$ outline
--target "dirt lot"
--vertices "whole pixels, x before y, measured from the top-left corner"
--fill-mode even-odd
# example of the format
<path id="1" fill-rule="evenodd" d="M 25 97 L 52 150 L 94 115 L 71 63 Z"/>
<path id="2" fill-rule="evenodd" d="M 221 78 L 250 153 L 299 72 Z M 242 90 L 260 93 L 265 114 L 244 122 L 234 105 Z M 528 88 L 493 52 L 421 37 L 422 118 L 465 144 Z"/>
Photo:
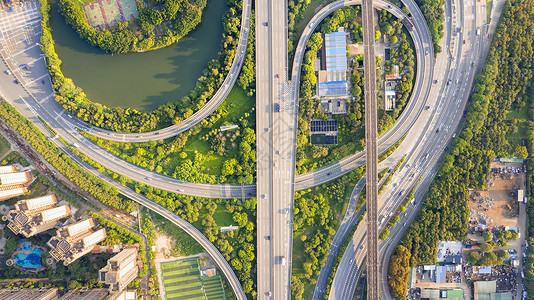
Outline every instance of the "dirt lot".
<path id="1" fill-rule="evenodd" d="M 479 230 L 491 229 L 496 226 L 517 226 L 517 217 L 519 213 L 519 204 L 517 201 L 517 189 L 524 189 L 525 172 L 513 173 L 499 173 L 493 172 L 489 174 L 488 183 L 488 191 L 471 190 L 469 194 L 470 222 L 470 229 L 475 230 L 475 228 Z M 506 167 L 517 168 L 521 165 L 507 164 L 505 165 L 494 161 L 491 165 L 492 170 Z"/>
<path id="2" fill-rule="evenodd" d="M 174 245 L 174 243 L 172 239 L 171 239 L 166 235 L 158 231 L 156 231 L 156 235 L 155 244 L 157 250 L 156 255 L 156 260 L 159 259 L 166 259 L 170 258 L 170 250 Z"/>

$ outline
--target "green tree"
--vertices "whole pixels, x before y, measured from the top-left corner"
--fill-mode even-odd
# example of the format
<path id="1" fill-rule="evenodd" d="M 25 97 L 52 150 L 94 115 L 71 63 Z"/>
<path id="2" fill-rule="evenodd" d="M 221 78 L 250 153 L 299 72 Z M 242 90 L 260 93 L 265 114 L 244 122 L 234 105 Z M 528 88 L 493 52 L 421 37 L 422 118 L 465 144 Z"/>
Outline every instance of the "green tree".
<path id="1" fill-rule="evenodd" d="M 485 242 L 489 242 L 493 240 L 493 234 L 489 231 L 484 231 L 482 234 L 483 238 Z"/>

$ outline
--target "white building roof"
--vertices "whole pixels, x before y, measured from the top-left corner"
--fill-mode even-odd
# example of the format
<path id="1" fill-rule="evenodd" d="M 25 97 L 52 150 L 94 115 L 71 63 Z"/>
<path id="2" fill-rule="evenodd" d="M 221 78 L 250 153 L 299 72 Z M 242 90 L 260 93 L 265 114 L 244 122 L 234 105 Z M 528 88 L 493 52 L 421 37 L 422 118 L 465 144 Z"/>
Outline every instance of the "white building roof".
<path id="1" fill-rule="evenodd" d="M 92 218 L 88 218 L 88 219 L 83 220 L 73 224 L 66 226 L 66 229 L 70 237 L 72 237 L 87 231 L 94 226 L 94 223 Z"/>
<path id="2" fill-rule="evenodd" d="M 0 184 L 3 185 L 22 184 L 27 183 L 30 177 L 28 172 L 16 172 L 18 173 L 0 174 Z"/>
<path id="3" fill-rule="evenodd" d="M 131 260 L 133 261 L 131 261 L 125 265 L 121 266 L 121 268 L 119 274 L 119 279 L 122 278 L 130 271 L 135 267 L 135 261 Z"/>
<path id="4" fill-rule="evenodd" d="M 34 211 L 39 210 L 43 208 L 57 203 L 57 200 L 55 196 L 51 194 L 46 196 L 25 200 L 28 211 Z"/>
<path id="5" fill-rule="evenodd" d="M 87 248 L 91 247 L 102 241 L 106 238 L 106 233 L 105 229 L 101 229 L 83 238 L 83 245 L 86 249 Z"/>
<path id="6" fill-rule="evenodd" d="M 6 198 L 15 196 L 23 194 L 26 192 L 26 188 L 22 187 L 16 187 L 16 188 L 4 190 L 0 190 L 0 198 Z"/>
<path id="7" fill-rule="evenodd" d="M 16 168 L 14 166 L 10 165 L 8 166 L 0 166 L 0 174 L 7 174 L 16 172 Z"/>
<path id="8" fill-rule="evenodd" d="M 68 216 L 70 212 L 70 208 L 69 205 L 65 205 L 58 207 L 49 209 L 42 212 L 41 213 L 42 218 L 43 222 L 46 222 L 60 219 Z"/>

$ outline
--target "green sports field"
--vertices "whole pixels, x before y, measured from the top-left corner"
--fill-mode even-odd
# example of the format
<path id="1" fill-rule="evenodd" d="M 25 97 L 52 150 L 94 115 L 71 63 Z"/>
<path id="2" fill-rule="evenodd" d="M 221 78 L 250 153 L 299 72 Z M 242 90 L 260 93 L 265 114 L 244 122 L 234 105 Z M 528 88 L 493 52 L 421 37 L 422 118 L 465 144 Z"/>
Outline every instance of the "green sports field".
<path id="1" fill-rule="evenodd" d="M 226 300 L 220 276 L 218 275 L 210 277 L 202 277 L 199 267 L 199 262 L 198 258 L 161 263 L 162 276 L 165 290 L 165 298 L 168 300 L 183 300 L 187 299 L 196 300 Z"/>

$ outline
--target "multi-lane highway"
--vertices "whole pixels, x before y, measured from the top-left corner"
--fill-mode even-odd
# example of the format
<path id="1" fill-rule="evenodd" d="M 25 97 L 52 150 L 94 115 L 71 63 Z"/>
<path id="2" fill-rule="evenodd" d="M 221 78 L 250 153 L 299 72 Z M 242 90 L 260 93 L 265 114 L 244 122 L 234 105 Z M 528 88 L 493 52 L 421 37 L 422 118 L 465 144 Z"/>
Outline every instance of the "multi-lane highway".
<path id="1" fill-rule="evenodd" d="M 287 26 L 287 2 L 284 0 L 256 1 L 256 23 L 257 29 L 256 38 L 257 44 L 256 48 L 257 92 L 256 98 L 257 154 L 257 194 L 258 198 L 257 215 L 258 272 L 257 277 L 259 299 L 290 299 L 291 248 L 292 242 L 292 210 L 294 190 L 293 186 L 295 171 L 297 108 L 297 98 L 291 98 L 288 79 Z"/>
<path id="2" fill-rule="evenodd" d="M 456 15 L 451 15 L 449 6 L 447 13 L 447 19 L 452 21 L 446 29 L 446 38 L 442 48 L 450 51 L 446 53 L 439 54 L 436 64 L 436 70 L 443 70 L 443 77 L 436 76 L 441 84 L 433 89 L 432 96 L 437 95 L 437 103 L 430 102 L 433 108 L 430 116 L 426 120 L 422 118 L 414 127 L 401 147 L 388 160 L 395 161 L 395 157 L 399 158 L 408 153 L 407 160 L 393 177 L 392 181 L 380 198 L 380 215 L 385 217 L 380 219 L 383 226 L 415 183 L 418 177 L 422 175 L 422 182 L 417 186 L 416 199 L 417 206 L 410 206 L 406 214 L 401 215 L 401 221 L 392 229 L 388 239 L 380 245 L 381 266 L 380 294 L 382 298 L 391 299 L 387 285 L 387 273 L 388 259 L 406 227 L 415 217 L 418 208 L 421 204 L 424 193 L 437 169 L 439 160 L 449 140 L 455 135 L 454 131 L 458 125 L 470 91 L 476 65 L 480 56 L 487 51 L 487 45 L 475 32 L 481 25 L 480 19 L 485 20 L 484 13 L 476 18 L 480 21 L 475 24 L 475 3 L 470 1 L 464 4 L 456 2 L 452 5 L 457 7 Z M 357 276 L 364 262 L 363 253 L 365 246 L 361 250 L 357 245 L 364 240 L 360 237 L 365 229 L 360 225 L 356 231 L 355 238 L 348 248 L 341 262 L 332 287 L 330 298 L 335 299 L 351 299 L 354 291 Z M 454 34 L 451 41 L 451 33 L 459 31 L 460 26 L 464 26 L 464 34 Z M 470 46 L 462 46 L 461 39 L 468 39 Z M 462 16 L 467 16 L 472 22 L 465 21 Z M 413 8 L 409 7 L 413 14 Z M 485 36 L 484 30 L 481 36 Z M 383 250 L 387 248 L 387 253 Z"/>

